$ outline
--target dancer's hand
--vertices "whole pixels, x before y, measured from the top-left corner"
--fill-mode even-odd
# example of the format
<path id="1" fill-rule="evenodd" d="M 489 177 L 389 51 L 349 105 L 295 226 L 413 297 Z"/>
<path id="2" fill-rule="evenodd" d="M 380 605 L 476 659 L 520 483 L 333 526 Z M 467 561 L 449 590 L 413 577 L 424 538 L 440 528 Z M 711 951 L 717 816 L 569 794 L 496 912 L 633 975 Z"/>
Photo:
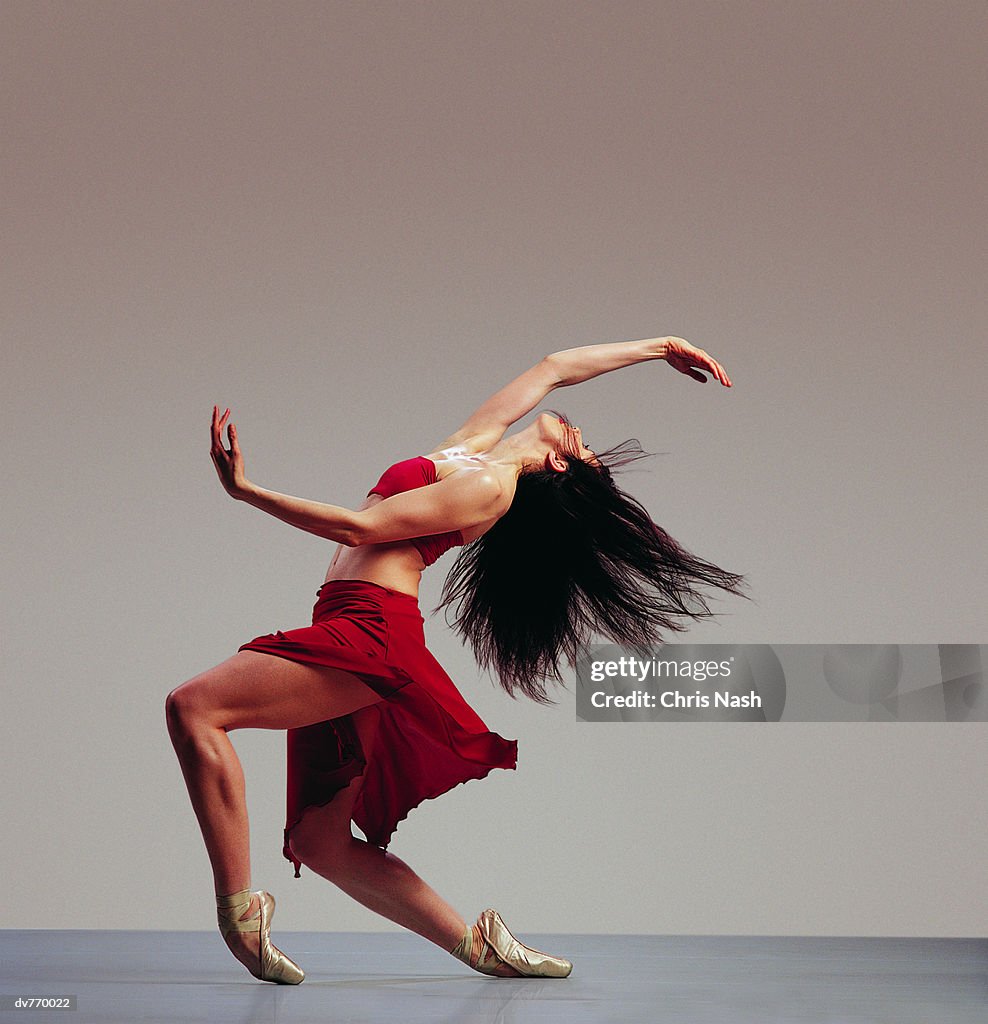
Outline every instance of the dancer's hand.
<path id="1" fill-rule="evenodd" d="M 683 339 L 675 337 L 670 337 L 663 339 L 666 345 L 666 361 L 678 371 L 688 375 L 697 381 L 705 383 L 707 379 L 696 368 L 705 370 L 727 387 L 731 388 L 732 384 L 723 367 L 703 350 L 695 347 Z"/>
<path id="2" fill-rule="evenodd" d="M 246 491 L 248 483 L 244 471 L 244 466 L 235 427 L 231 422 L 228 426 L 228 435 L 231 447 L 228 451 L 223 448 L 222 430 L 230 413 L 229 407 L 220 417 L 218 407 L 214 405 L 211 429 L 211 456 L 224 489 L 234 498 L 240 498 Z"/>

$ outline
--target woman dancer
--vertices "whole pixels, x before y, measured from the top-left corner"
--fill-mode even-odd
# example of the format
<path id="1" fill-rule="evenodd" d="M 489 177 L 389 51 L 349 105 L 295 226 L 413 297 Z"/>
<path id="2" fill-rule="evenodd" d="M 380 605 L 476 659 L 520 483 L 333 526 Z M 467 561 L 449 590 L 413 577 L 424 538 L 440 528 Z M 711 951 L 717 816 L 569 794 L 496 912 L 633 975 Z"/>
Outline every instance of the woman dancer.
<path id="1" fill-rule="evenodd" d="M 701 383 L 705 371 L 727 388 L 732 384 L 720 363 L 679 337 L 577 347 L 551 354 L 493 395 L 428 455 L 409 458 L 388 468 L 358 510 L 273 493 L 247 480 L 235 425 L 213 407 L 211 458 L 227 493 L 300 529 L 339 543 L 313 610 L 313 625 L 254 638 L 229 659 L 174 689 L 166 700 L 167 723 L 212 865 L 219 926 L 232 953 L 259 979 L 293 985 L 303 981 L 303 971 L 269 941 L 274 898 L 264 890 L 251 892 L 247 814 L 242 768 L 227 733 L 243 727 L 288 730 L 288 805 L 283 854 L 298 868 L 305 865 L 369 908 L 428 939 L 481 973 L 502 977 L 566 977 L 572 964 L 519 943 L 491 908 L 471 926 L 406 864 L 386 849 L 399 822 L 418 804 L 495 768 L 515 768 L 517 745 L 488 730 L 425 646 L 417 589 L 423 569 L 451 547 L 465 545 L 446 580 L 439 607 L 458 604 L 457 629 L 508 693 L 550 703 L 544 681 L 561 681 L 560 666 L 596 633 L 640 649 L 661 641 L 664 631 L 685 629 L 680 620 L 712 615 L 699 588 L 708 585 L 739 595 L 743 579 L 685 551 L 614 483 L 610 470 L 647 454 L 630 441 L 599 454 L 584 445 L 580 430 L 559 413 L 543 413 L 525 428 L 505 437 L 507 428 L 538 406 L 550 392 L 632 364 L 660 359 Z M 367 839 L 352 835 L 351 820 Z"/>

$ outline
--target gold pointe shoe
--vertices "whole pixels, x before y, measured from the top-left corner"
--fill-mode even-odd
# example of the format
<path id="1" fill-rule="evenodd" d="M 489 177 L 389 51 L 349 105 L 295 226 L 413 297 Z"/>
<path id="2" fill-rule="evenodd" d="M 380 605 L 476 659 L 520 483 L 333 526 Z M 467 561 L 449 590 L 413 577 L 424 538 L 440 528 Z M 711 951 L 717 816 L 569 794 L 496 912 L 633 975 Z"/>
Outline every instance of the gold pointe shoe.
<path id="1" fill-rule="evenodd" d="M 476 925 L 482 938 L 482 945 L 476 958 L 471 956 L 473 943 L 473 928 L 468 926 L 461 941 L 450 953 L 478 972 L 497 977 L 496 969 L 499 964 L 507 964 L 524 977 L 550 977 L 565 978 L 571 974 L 573 966 L 570 961 L 547 954 L 524 945 L 513 936 L 495 909 L 487 909 L 479 917 Z"/>
<path id="2" fill-rule="evenodd" d="M 270 942 L 270 927 L 275 905 L 274 897 L 266 891 L 251 892 L 248 888 L 239 892 L 223 896 L 216 895 L 218 924 L 223 937 L 232 932 L 259 933 L 259 972 L 248 969 L 251 974 L 261 980 L 294 985 L 301 983 L 305 976 L 303 970 Z M 247 909 L 252 895 L 259 895 L 259 912 L 248 920 L 238 920 Z"/>

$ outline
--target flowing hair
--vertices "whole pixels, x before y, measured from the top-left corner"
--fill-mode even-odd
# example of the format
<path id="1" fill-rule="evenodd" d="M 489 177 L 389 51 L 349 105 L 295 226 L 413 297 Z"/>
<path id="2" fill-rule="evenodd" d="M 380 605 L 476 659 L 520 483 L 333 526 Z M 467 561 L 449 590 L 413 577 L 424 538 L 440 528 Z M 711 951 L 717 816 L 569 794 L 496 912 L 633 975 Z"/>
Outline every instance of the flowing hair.
<path id="1" fill-rule="evenodd" d="M 744 577 L 724 570 L 688 552 L 651 519 L 645 507 L 615 484 L 611 471 L 649 455 L 634 438 L 596 455 L 599 467 L 573 454 L 561 453 L 569 468 L 564 472 L 532 468 L 521 473 L 510 509 L 482 536 L 462 549 L 446 577 L 440 601 L 433 612 L 456 605 L 453 629 L 471 644 L 476 660 L 515 699 L 519 691 L 542 705 L 556 703 L 546 692 L 545 681 L 562 682 L 559 664 L 564 655 L 572 666 L 595 631 L 638 652 L 663 642 L 664 632 L 683 632 L 687 627 L 679 619 L 699 620 L 714 615 L 699 587 L 716 587 L 743 598 Z M 549 410 L 567 424 L 565 415 Z"/>

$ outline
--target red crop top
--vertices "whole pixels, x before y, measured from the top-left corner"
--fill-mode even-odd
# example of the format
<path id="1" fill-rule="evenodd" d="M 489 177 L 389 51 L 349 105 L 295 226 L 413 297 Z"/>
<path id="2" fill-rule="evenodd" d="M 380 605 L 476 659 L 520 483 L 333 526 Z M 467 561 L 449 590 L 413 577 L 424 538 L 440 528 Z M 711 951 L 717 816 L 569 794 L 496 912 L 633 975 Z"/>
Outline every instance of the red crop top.
<path id="1" fill-rule="evenodd" d="M 385 498 L 410 490 L 437 482 L 437 473 L 435 463 L 426 457 L 417 456 L 390 466 L 383 474 L 378 482 L 367 494 L 376 493 Z M 450 548 L 464 544 L 462 533 L 458 530 L 408 539 L 416 546 L 426 566 L 430 565 Z"/>

